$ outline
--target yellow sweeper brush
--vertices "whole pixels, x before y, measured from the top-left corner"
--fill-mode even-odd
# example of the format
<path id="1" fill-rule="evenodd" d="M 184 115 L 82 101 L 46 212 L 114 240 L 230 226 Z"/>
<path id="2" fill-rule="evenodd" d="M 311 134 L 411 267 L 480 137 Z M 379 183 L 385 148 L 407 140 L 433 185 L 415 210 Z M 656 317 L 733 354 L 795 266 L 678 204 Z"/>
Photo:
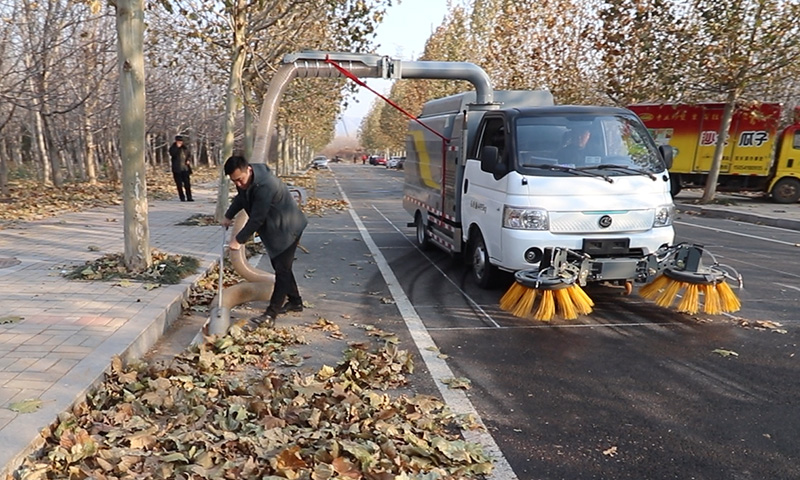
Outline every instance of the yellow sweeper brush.
<path id="1" fill-rule="evenodd" d="M 574 279 L 547 275 L 547 271 L 543 272 L 535 270 L 522 270 L 515 273 L 515 281 L 509 289 L 500 300 L 500 308 L 519 318 L 530 318 L 542 321 L 551 321 L 556 314 L 565 319 L 576 319 L 578 315 L 591 313 L 594 303 Z"/>
<path id="2" fill-rule="evenodd" d="M 737 281 L 739 288 L 743 288 L 741 277 L 738 273 L 729 274 L 716 260 L 712 266 L 702 266 L 701 257 L 704 251 L 699 247 L 690 247 L 678 251 L 670 263 L 652 282 L 639 288 L 639 295 L 646 299 L 653 300 L 658 306 L 670 308 L 678 297 L 677 311 L 692 314 L 698 313 L 702 308 L 703 313 L 715 315 L 726 312 L 734 312 L 740 309 L 741 303 L 726 280 L 731 279 Z"/>
<path id="3" fill-rule="evenodd" d="M 702 298 L 702 311 L 707 314 L 715 315 L 726 312 L 734 312 L 740 310 L 741 302 L 725 279 L 725 274 L 721 272 L 711 271 L 704 273 L 667 269 L 651 283 L 639 288 L 639 294 L 644 298 L 655 301 L 658 306 L 669 308 L 673 305 L 677 297 L 681 297 L 677 305 L 677 311 L 692 314 L 698 313 L 701 309 L 700 303 Z"/>

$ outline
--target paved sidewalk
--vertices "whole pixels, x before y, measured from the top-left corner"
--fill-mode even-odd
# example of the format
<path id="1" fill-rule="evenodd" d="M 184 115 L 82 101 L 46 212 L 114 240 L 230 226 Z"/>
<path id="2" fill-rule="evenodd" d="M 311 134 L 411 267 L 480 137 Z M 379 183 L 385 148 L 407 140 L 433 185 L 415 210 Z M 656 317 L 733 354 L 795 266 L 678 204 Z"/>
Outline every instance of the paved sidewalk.
<path id="1" fill-rule="evenodd" d="M 780 204 L 773 202 L 770 198 L 756 194 L 744 193 L 716 193 L 715 198 L 715 203 L 704 205 L 696 203 L 702 197 L 703 191 L 699 189 L 689 189 L 682 192 L 674 199 L 678 212 L 691 212 L 710 217 L 723 218 L 748 223 L 753 223 L 795 230 L 800 230 L 800 203 L 788 204 Z"/>
<path id="2" fill-rule="evenodd" d="M 215 191 L 197 185 L 193 190 L 196 202 L 149 201 L 150 247 L 166 253 L 191 255 L 201 261 L 198 273 L 175 285 L 166 285 L 147 291 L 139 281 L 127 287 L 113 286 L 113 282 L 68 280 L 61 275 L 62 270 L 111 253 L 120 253 L 124 250 L 122 205 L 76 213 L 67 213 L 43 220 L 23 223 L 0 232 L 0 319 L 11 322 L 0 324 L 0 466 L 0 478 L 4 478 L 16 468 L 24 456 L 40 445 L 38 433 L 84 395 L 102 376 L 114 354 L 127 359 L 140 357 L 151 348 L 181 311 L 181 302 L 188 294 L 192 284 L 219 259 L 222 240 L 221 227 L 177 226 L 194 214 L 214 214 Z M 34 413 L 18 414 L 9 409 L 9 404 L 30 399 L 41 400 L 42 407 Z M 90 251 L 89 246 L 98 247 L 100 251 Z"/>
<path id="3" fill-rule="evenodd" d="M 192 284 L 218 260 L 222 239 L 221 228 L 176 225 L 195 214 L 214 214 L 214 191 L 194 186 L 196 202 L 150 201 L 149 221 L 151 246 L 166 253 L 191 255 L 202 261 L 198 273 L 176 285 L 167 285 L 148 291 L 137 282 L 128 287 L 113 286 L 111 282 L 84 282 L 67 280 L 60 275 L 64 268 L 98 258 L 102 254 L 123 252 L 122 206 L 94 209 L 86 212 L 65 214 L 39 221 L 22 223 L 15 227 L 0 231 L 0 319 L 21 318 L 17 321 L 0 324 L 0 466 L 0 478 L 4 478 L 16 468 L 24 457 L 40 445 L 39 431 L 53 422 L 58 414 L 83 398 L 87 391 L 101 379 L 114 354 L 129 359 L 140 357 L 150 349 L 180 312 L 182 299 L 186 297 Z M 685 191 L 676 200 L 679 211 L 692 211 L 707 215 L 800 230 L 800 204 L 778 205 L 766 199 L 733 195 L 719 195 L 718 200 L 728 203 L 703 206 L 692 204 L 701 192 Z M 18 414 L 8 409 L 11 403 L 36 398 L 44 403 L 35 413 Z M 89 251 L 90 246 L 98 246 L 100 251 Z M 342 256 L 328 252 L 331 259 Z"/>

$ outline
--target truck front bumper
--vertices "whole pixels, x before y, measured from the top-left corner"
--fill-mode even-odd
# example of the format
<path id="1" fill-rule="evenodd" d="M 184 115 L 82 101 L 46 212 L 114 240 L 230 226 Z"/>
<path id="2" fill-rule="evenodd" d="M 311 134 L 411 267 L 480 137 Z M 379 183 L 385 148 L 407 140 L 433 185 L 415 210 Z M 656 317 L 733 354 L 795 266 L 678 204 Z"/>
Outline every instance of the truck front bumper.
<path id="1" fill-rule="evenodd" d="M 503 229 L 502 238 L 502 255 L 496 257 L 494 252 L 490 252 L 492 263 L 503 270 L 514 271 L 538 267 L 541 255 L 545 248 L 565 248 L 582 253 L 586 241 L 594 245 L 602 245 L 605 249 L 598 265 L 599 270 L 597 274 L 602 277 L 593 280 L 631 279 L 636 264 L 643 257 L 664 246 L 671 245 L 674 240 L 674 231 L 672 227 L 660 227 L 644 232 L 634 232 L 626 234 L 603 235 L 599 234 L 583 235 L 555 235 L 549 232 Z M 626 249 L 619 246 L 627 245 Z"/>

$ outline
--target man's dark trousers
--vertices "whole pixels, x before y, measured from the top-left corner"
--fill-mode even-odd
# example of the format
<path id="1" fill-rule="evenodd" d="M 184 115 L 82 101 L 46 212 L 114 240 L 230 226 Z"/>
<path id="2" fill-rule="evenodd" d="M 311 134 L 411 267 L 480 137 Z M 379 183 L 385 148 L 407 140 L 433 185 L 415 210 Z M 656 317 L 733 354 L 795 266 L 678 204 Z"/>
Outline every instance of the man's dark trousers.
<path id="1" fill-rule="evenodd" d="M 191 187 L 190 182 L 190 175 L 188 171 L 183 171 L 179 172 L 173 172 L 173 177 L 178 191 L 179 197 L 181 201 L 187 200 L 192 201 Z M 185 190 L 185 197 L 184 194 L 184 188 Z"/>
<path id="2" fill-rule="evenodd" d="M 270 259 L 275 273 L 275 283 L 269 305 L 265 314 L 276 317 L 288 296 L 288 301 L 293 304 L 300 304 L 302 300 L 292 271 L 292 267 L 296 250 L 300 239 L 299 236 L 288 248 L 275 257 Z"/>

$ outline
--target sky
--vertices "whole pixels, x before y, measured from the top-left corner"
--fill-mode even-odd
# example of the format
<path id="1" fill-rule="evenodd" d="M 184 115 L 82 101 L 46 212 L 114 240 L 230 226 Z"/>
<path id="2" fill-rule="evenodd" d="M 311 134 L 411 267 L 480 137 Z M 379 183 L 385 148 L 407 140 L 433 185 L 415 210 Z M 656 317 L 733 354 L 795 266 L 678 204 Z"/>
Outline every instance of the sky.
<path id="1" fill-rule="evenodd" d="M 435 28 L 440 25 L 447 13 L 447 0 L 401 0 L 388 9 L 384 20 L 378 28 L 375 44 L 380 45 L 375 53 L 402 60 L 414 60 L 422 54 L 425 43 Z M 348 107 L 342 114 L 342 118 L 337 124 L 337 135 L 356 136 L 361 120 L 365 116 L 376 97 L 373 93 L 360 87 L 356 98 L 358 102 L 351 99 Z M 374 79 L 363 79 L 369 86 L 382 94 L 388 94 L 392 80 Z"/>

